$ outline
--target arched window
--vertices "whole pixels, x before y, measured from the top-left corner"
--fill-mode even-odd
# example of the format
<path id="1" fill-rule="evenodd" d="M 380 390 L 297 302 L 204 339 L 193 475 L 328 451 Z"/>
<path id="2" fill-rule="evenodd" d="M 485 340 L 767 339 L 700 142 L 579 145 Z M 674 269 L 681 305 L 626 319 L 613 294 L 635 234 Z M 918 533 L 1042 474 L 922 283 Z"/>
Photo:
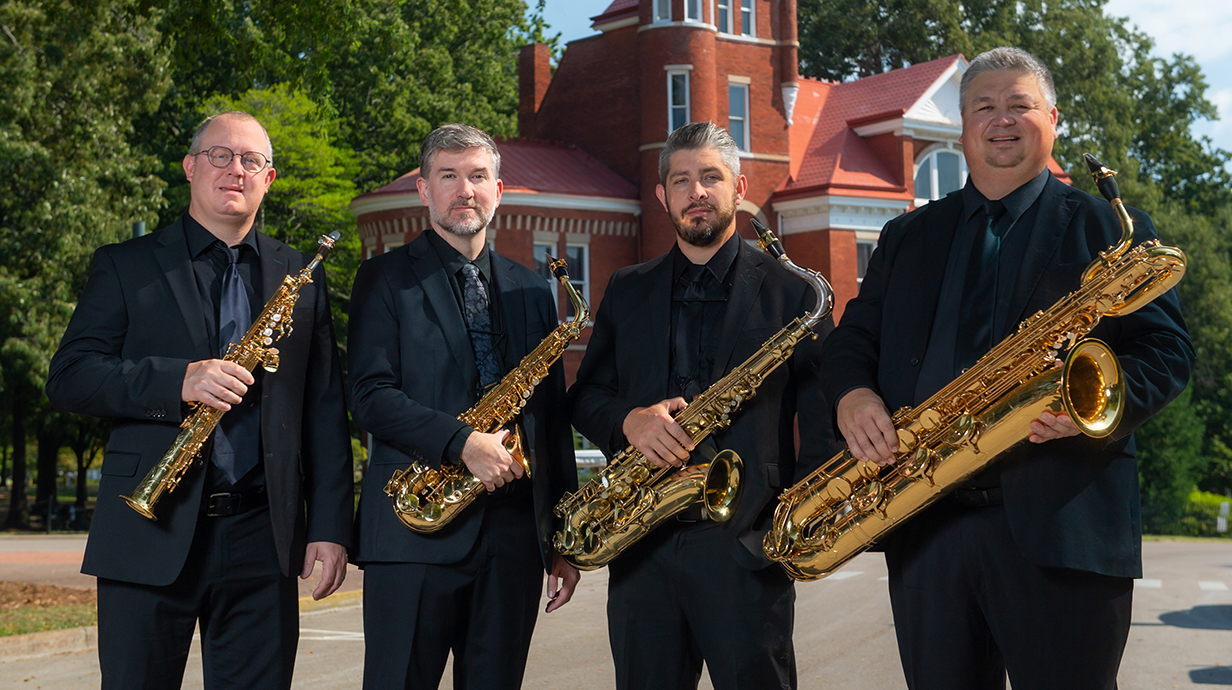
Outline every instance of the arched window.
<path id="1" fill-rule="evenodd" d="M 925 153 L 918 161 L 914 184 L 914 192 L 917 206 L 939 199 L 951 192 L 961 188 L 966 183 L 967 173 L 965 161 L 960 152 L 945 148 L 938 148 Z"/>

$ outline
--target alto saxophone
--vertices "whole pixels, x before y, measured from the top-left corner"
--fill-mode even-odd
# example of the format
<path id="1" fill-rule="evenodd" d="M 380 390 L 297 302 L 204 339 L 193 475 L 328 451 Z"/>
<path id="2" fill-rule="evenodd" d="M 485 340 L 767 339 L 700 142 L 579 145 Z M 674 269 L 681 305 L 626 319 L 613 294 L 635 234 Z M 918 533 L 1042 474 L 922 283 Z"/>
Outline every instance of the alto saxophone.
<path id="1" fill-rule="evenodd" d="M 743 463 L 737 452 L 723 449 L 709 462 L 677 468 L 658 468 L 631 444 L 614 458 L 598 475 L 575 493 L 564 495 L 555 508 L 555 514 L 566 522 L 553 538 L 555 549 L 578 569 L 592 570 L 606 565 L 668 518 L 700 502 L 712 520 L 723 523 L 732 517 L 740 495 Z M 778 260 L 784 267 L 805 279 L 817 291 L 818 303 L 811 312 L 795 320 L 765 342 L 755 353 L 677 413 L 675 419 L 695 443 L 731 425 L 733 416 L 741 405 L 754 397 L 765 377 L 790 358 L 799 340 L 818 337 L 814 329 L 832 310 L 834 293 L 821 273 L 797 266 L 787 257 L 778 239 L 756 220 L 751 221 L 760 236 L 759 245 Z"/>
<path id="2" fill-rule="evenodd" d="M 826 577 L 896 527 L 978 472 L 1025 437 L 1029 422 L 1045 410 L 1069 415 L 1081 432 L 1096 439 L 1111 434 L 1121 419 L 1124 390 L 1121 367 L 1114 353 L 1101 341 L 1084 338 L 1104 316 L 1117 317 L 1134 312 L 1174 286 L 1184 275 L 1186 259 L 1182 251 L 1151 240 L 1131 249 L 1134 226 L 1119 197 L 1113 173 L 1088 154 L 1086 159 L 1102 195 L 1112 203 L 1122 228 L 1121 240 L 1084 269 L 1079 289 L 1021 323 L 1017 331 L 988 352 L 973 367 L 916 408 L 902 408 L 892 416 L 899 442 L 896 463 L 883 467 L 855 460 L 847 449 L 782 494 L 763 546 L 767 557 L 780 563 L 792 578 L 807 581 Z"/>
<path id="3" fill-rule="evenodd" d="M 268 372 L 275 372 L 280 364 L 277 349 L 270 346 L 276 341 L 292 333 L 292 310 L 304 285 L 313 282 L 310 275 L 332 250 L 341 233 L 336 231 L 327 236 L 321 236 L 316 256 L 295 276 L 288 275 L 239 343 L 231 343 L 223 359 L 238 364 L 251 372 L 259 364 Z M 175 490 L 221 419 L 224 411 L 196 402 L 190 404 L 192 412 L 181 424 L 181 432 L 173 444 L 130 495 L 120 497 L 132 508 L 145 517 L 157 521 L 154 506 L 164 492 L 169 493 Z"/>
<path id="4" fill-rule="evenodd" d="M 575 312 L 573 320 L 559 325 L 531 352 L 473 407 L 457 418 L 479 432 L 492 433 L 516 418 L 533 393 L 535 387 L 548 375 L 550 367 L 561 357 L 571 341 L 579 337 L 589 318 L 589 306 L 569 281 L 566 262 L 548 257 L 551 272 L 567 293 Z M 415 462 L 406 469 L 396 470 L 383 491 L 393 499 L 393 508 L 400 521 L 411 530 L 420 533 L 433 533 L 444 527 L 486 490 L 484 486 L 464 465 L 445 465 L 438 471 Z M 530 477 L 531 470 L 524 446 L 520 427 L 516 424 L 505 442 L 505 448 L 522 467 L 526 477 Z"/>

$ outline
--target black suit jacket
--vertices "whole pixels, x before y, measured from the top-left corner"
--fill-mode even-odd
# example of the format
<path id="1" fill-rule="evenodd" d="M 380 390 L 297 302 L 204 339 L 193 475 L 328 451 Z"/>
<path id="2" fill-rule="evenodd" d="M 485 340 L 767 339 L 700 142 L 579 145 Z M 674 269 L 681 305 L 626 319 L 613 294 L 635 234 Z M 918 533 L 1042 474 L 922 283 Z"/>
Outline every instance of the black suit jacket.
<path id="1" fill-rule="evenodd" d="M 440 531 L 426 536 L 411 531 L 398 520 L 389 497 L 382 491 L 394 472 L 416 462 L 439 469 L 447 444 L 464 425 L 457 417 L 477 403 L 473 393 L 478 375 L 468 332 L 448 275 L 424 233 L 410 243 L 362 263 L 352 291 L 349 338 L 353 413 L 357 425 L 373 436 L 373 447 L 360 501 L 355 562 L 404 562 L 446 564 L 462 560 L 476 541 L 488 496 L 481 497 Z M 522 423 L 530 453 L 535 516 L 545 570 L 550 568 L 553 507 L 562 494 L 576 488 L 576 468 L 565 401 L 563 364 L 557 360 L 522 412 Z M 556 303 L 543 277 L 493 252 L 490 263 L 508 337 L 504 365 L 509 372 L 558 325 Z"/>
<path id="2" fill-rule="evenodd" d="M 179 220 L 161 231 L 96 250 L 90 277 L 51 365 L 45 392 L 57 409 L 110 419 L 114 422 L 103 464 L 98 499 L 83 562 L 85 574 L 154 586 L 173 583 L 184 565 L 199 517 L 210 444 L 173 493 L 163 495 L 156 505 L 157 522 L 142 517 L 118 498 L 130 494 L 175 440 L 188 407 L 179 400 L 188 363 L 212 358 L 203 309 L 182 224 Z M 292 314 L 294 332 L 276 343 L 282 361 L 276 373 L 263 373 L 261 425 L 265 477 L 278 559 L 286 576 L 301 570 L 306 541 L 327 541 L 350 546 L 353 498 L 350 439 L 345 416 L 344 391 L 321 266 L 301 292 Z M 286 275 L 299 272 L 311 258 L 273 239 L 258 233 L 264 299 L 269 300 Z"/>
<path id="3" fill-rule="evenodd" d="M 1066 567 L 1125 577 L 1141 577 L 1140 535 L 1141 527 L 1137 469 L 1131 432 L 1184 389 L 1195 359 L 1174 289 L 1133 314 L 1118 318 L 1104 318 L 1090 336 L 1107 342 L 1119 358 L 1126 380 L 1125 415 L 1113 436 L 1100 440 L 1080 436 L 1039 444 L 1021 443 L 1000 460 L 1005 508 L 1018 547 L 1036 565 Z M 879 393 L 891 410 L 916 404 L 915 391 L 933 325 L 945 268 L 963 204 L 960 191 L 888 222 L 870 262 L 858 296 L 847 305 L 842 320 L 825 345 L 826 387 L 832 401 L 849 388 L 865 386 Z M 1109 203 L 1049 178 L 1039 202 L 1038 216 L 1012 292 L 1010 325 L 1051 306 L 1068 292 L 1078 289 L 1083 268 L 1118 240 L 1122 231 Z M 1130 208 L 1135 224 L 1135 243 L 1157 238 L 1148 216 Z M 928 520 L 927 511 L 915 519 Z"/>
<path id="4" fill-rule="evenodd" d="M 668 398 L 670 349 L 671 253 L 616 272 L 607 286 L 575 385 L 569 391 L 575 428 L 600 446 L 609 458 L 626 448 L 622 425 L 631 408 L 651 405 Z M 715 435 L 718 447 L 736 450 L 745 464 L 743 491 L 735 516 L 721 527 L 731 541 L 733 558 L 751 570 L 769 565 L 760 547 L 779 492 L 818 466 L 831 447 L 833 435 L 820 387 L 819 339 L 801 341 L 793 356 L 765 379 L 754 398 L 741 405 L 730 428 Z M 816 304 L 816 295 L 807 282 L 779 265 L 776 260 L 740 241 L 736 262 L 736 276 L 722 320 L 710 338 L 718 350 L 710 380 L 715 382 L 758 350 L 768 339 Z M 801 448 L 796 458 L 793 426 L 799 412 Z M 823 338 L 833 324 L 828 318 L 818 329 Z"/>

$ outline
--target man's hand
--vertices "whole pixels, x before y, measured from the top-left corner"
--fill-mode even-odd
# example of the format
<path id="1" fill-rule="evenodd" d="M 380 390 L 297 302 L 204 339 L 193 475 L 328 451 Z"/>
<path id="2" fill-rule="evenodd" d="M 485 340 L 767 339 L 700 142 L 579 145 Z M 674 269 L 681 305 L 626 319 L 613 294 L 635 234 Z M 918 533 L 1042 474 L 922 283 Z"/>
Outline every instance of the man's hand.
<path id="1" fill-rule="evenodd" d="M 487 491 L 491 492 L 523 475 L 523 468 L 510 454 L 503 445 L 505 440 L 511 432 L 505 428 L 494 433 L 483 433 L 476 431 L 468 437 L 461 455 L 461 459 L 471 473 L 484 484 Z"/>
<path id="2" fill-rule="evenodd" d="M 675 397 L 648 407 L 636 408 L 629 413 L 622 424 L 622 430 L 627 440 L 634 446 L 656 467 L 681 466 L 695 446 L 685 430 L 672 418 L 671 414 L 688 406 L 682 397 Z"/>
<path id="3" fill-rule="evenodd" d="M 881 398 L 869 388 L 858 388 L 849 392 L 839 400 L 837 407 L 837 420 L 839 429 L 848 445 L 853 456 L 859 460 L 870 461 L 882 466 L 892 464 L 895 459 L 894 453 L 898 451 L 898 438 L 887 407 Z"/>
<path id="4" fill-rule="evenodd" d="M 1040 413 L 1040 417 L 1030 423 L 1031 433 L 1027 439 L 1033 443 L 1042 443 L 1051 440 L 1078 435 L 1080 431 L 1067 414 L 1054 414 L 1046 410 Z"/>
<path id="5" fill-rule="evenodd" d="M 300 575 L 301 579 L 308 579 L 311 575 L 318 560 L 322 563 L 322 573 L 320 582 L 312 594 L 314 600 L 319 600 L 332 594 L 340 587 L 346 577 L 347 555 L 345 547 L 336 543 L 320 541 L 307 544 L 306 554 L 302 571 Z"/>
<path id="6" fill-rule="evenodd" d="M 255 380 L 252 374 L 243 367 L 233 362 L 217 359 L 193 362 L 188 365 L 182 387 L 182 400 L 186 402 L 199 402 L 222 411 L 229 411 L 232 405 L 238 404 L 242 401 L 242 397 Z"/>
<path id="7" fill-rule="evenodd" d="M 553 554 L 552 561 L 552 570 L 548 577 L 546 595 L 549 600 L 544 613 L 550 613 L 567 603 L 571 598 L 580 579 L 580 572 L 559 554 Z"/>

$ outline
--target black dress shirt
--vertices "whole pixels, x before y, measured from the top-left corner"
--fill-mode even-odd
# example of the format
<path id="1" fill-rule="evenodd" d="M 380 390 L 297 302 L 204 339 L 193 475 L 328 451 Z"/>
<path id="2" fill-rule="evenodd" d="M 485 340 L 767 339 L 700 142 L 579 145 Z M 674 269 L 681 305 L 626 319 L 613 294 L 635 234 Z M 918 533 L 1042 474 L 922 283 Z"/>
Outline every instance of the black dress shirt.
<path id="1" fill-rule="evenodd" d="M 735 232 L 718 250 L 702 268 L 701 322 L 697 341 L 690 339 L 688 346 L 693 350 L 692 359 L 696 366 L 693 372 L 678 372 L 673 348 L 669 348 L 672 361 L 668 362 L 669 396 L 684 396 L 688 400 L 704 391 L 714 382 L 710 380 L 714 362 L 715 348 L 709 335 L 722 319 L 734 280 L 738 243 L 743 240 Z M 672 245 L 672 277 L 671 342 L 675 343 L 689 282 L 686 272 L 692 264 L 680 250 L 678 245 Z"/>

